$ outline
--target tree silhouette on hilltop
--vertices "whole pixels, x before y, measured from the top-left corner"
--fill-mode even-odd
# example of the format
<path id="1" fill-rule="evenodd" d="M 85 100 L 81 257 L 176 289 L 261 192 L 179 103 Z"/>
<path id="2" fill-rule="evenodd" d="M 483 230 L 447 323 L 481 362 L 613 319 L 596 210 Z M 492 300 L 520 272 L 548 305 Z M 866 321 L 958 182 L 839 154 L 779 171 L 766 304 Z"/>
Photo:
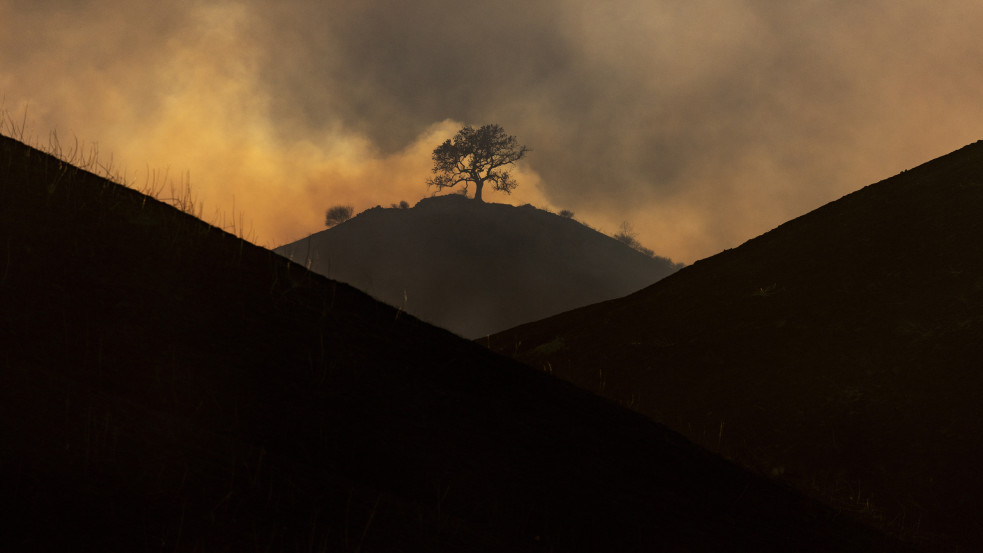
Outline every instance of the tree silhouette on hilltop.
<path id="1" fill-rule="evenodd" d="M 463 183 L 465 193 L 470 183 L 475 185 L 475 201 L 482 202 L 482 190 L 486 182 L 494 183 L 493 189 L 510 193 L 518 184 L 504 167 L 513 164 L 524 157 L 530 148 L 519 144 L 514 136 L 507 135 L 501 125 L 489 124 L 476 129 L 469 125 L 464 126 L 452 139 L 448 139 L 434 150 L 432 156 L 434 163 L 432 170 L 435 176 L 427 180 L 428 186 L 435 186 L 440 190 L 453 187 Z"/>

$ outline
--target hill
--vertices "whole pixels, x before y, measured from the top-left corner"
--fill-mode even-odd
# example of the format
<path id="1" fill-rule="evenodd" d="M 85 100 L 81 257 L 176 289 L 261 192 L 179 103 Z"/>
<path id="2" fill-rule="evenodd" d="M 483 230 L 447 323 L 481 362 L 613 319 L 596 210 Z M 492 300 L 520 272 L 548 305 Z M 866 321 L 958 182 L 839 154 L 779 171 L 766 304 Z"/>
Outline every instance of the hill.
<path id="1" fill-rule="evenodd" d="M 727 251 L 698 262 L 631 296 L 579 309 L 497 334 L 483 344 L 628 405 L 712 450 L 788 482 L 843 509 L 866 512 L 897 532 L 922 537 L 941 551 L 983 551 L 983 473 L 978 469 L 983 452 L 983 416 L 979 404 L 983 381 L 983 144 L 979 142 L 857 191 Z"/>
<path id="2" fill-rule="evenodd" d="M 327 279 L 142 194 L 107 181 L 5 137 L 0 137 L 0 460 L 0 549 L 8 551 L 755 551 L 902 551 L 891 541 L 777 485 L 711 455 L 642 416 L 422 322 L 345 285 Z"/>
<path id="3" fill-rule="evenodd" d="M 477 337 L 574 308 L 632 293 L 676 271 L 679 267 L 666 258 L 650 257 L 578 222 L 533 207 L 475 202 L 457 194 L 423 199 L 410 209 L 376 207 L 342 224 L 273 250 L 308 267 L 313 271 L 350 284 L 391 305 L 397 306 L 418 317 L 466 337 Z"/>

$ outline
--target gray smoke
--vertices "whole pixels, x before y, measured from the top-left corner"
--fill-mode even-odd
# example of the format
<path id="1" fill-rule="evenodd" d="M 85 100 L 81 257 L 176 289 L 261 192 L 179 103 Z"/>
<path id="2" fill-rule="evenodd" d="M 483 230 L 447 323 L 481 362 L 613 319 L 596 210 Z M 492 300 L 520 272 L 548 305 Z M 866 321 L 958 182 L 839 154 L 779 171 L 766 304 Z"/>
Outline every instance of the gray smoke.
<path id="1" fill-rule="evenodd" d="M 512 0 L 453 2 L 445 0 L 329 2 L 248 0 L 210 5 L 127 0 L 46 2 L 0 4 L 0 89 L 10 110 L 28 102 L 39 129 L 70 127 L 127 156 L 135 167 L 153 162 L 191 171 L 204 195 L 221 202 L 233 191 L 264 239 L 282 243 L 317 230 L 326 206 L 348 202 L 360 209 L 424 196 L 430 149 L 459 123 L 498 123 L 534 150 L 524 163 L 525 186 L 550 206 L 570 209 L 608 233 L 630 220 L 643 244 L 678 261 L 690 262 L 741 242 L 853 190 L 976 140 L 983 118 L 982 45 L 976 27 L 983 18 L 983 3 L 874 0 L 867 2 L 664 1 Z"/>

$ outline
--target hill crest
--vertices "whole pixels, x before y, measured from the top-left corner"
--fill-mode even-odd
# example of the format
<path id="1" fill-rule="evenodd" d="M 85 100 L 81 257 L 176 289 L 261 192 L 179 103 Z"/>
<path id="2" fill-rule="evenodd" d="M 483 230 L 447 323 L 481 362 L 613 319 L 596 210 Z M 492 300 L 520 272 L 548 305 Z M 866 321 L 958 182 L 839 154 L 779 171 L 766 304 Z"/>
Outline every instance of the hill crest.
<path id="1" fill-rule="evenodd" d="M 376 207 L 363 212 L 342 224 L 273 250 L 321 274 L 348 283 L 385 302 L 398 307 L 422 319 L 467 337 L 476 337 L 592 303 L 626 295 L 669 275 L 681 267 L 664 258 L 650 257 L 571 218 L 563 217 L 534 207 L 477 202 L 455 194 L 422 199 L 410 209 Z"/>

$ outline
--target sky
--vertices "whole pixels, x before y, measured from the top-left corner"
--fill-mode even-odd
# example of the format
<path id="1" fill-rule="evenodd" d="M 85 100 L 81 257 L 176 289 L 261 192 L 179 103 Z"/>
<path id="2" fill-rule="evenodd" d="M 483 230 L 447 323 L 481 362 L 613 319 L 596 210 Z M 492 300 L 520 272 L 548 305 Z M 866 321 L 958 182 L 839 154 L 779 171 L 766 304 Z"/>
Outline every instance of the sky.
<path id="1" fill-rule="evenodd" d="M 0 101 L 9 121 L 26 122 L 25 141 L 97 150 L 103 163 L 138 190 L 162 176 L 190 185 L 206 221 L 242 220 L 255 243 L 275 247 L 322 230 L 326 208 L 347 203 L 359 210 L 427 197 L 432 150 L 464 125 L 498 124 L 532 150 L 515 171 L 520 185 L 510 196 L 488 190 L 485 200 L 572 210 L 577 218 L 611 235 L 628 221 L 643 245 L 678 262 L 690 263 L 741 243 L 848 193 L 983 138 L 983 41 L 977 40 L 983 2 L 959 0 L 801 0 L 793 2 L 766 0 L 471 0 L 325 0 L 159 1 L 153 0 L 0 0 Z"/>

